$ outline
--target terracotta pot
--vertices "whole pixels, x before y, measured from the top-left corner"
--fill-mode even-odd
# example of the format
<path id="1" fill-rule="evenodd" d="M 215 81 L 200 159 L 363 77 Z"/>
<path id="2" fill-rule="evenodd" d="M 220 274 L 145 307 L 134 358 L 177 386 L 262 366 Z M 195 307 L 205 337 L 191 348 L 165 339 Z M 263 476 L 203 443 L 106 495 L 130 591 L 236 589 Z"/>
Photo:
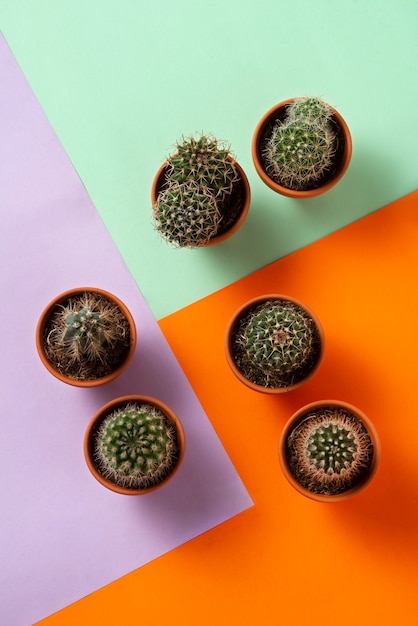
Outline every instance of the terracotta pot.
<path id="1" fill-rule="evenodd" d="M 252 140 L 252 156 L 256 171 L 265 184 L 274 191 L 282 195 L 298 199 L 312 198 L 326 192 L 339 182 L 344 175 L 350 163 L 352 152 L 352 141 L 350 132 L 346 123 L 340 114 L 332 107 L 330 107 L 333 113 L 333 119 L 339 128 L 342 135 L 344 144 L 337 168 L 330 178 L 323 184 L 315 188 L 303 191 L 297 191 L 284 187 L 273 180 L 265 171 L 261 156 L 262 145 L 264 137 L 268 136 L 269 130 L 277 119 L 284 117 L 285 111 L 285 107 L 295 101 L 295 98 L 282 101 L 267 111 L 257 124 Z"/>
<path id="2" fill-rule="evenodd" d="M 127 395 L 113 400 L 104 405 L 93 417 L 90 422 L 86 431 L 84 441 L 84 454 L 87 465 L 94 478 L 102 485 L 110 490 L 123 495 L 142 495 L 152 492 L 166 484 L 175 474 L 178 470 L 183 460 L 185 451 L 185 436 L 183 427 L 179 419 L 169 406 L 164 403 L 152 397 L 140 395 Z M 145 403 L 150 404 L 161 410 L 175 427 L 177 435 L 177 441 L 179 449 L 179 453 L 177 462 L 171 473 L 166 476 L 162 481 L 155 485 L 146 488 L 138 489 L 133 489 L 121 487 L 109 480 L 103 477 L 101 473 L 97 470 L 93 457 L 94 437 L 98 427 L 105 417 L 117 409 L 118 409 L 129 403 Z"/>
<path id="3" fill-rule="evenodd" d="M 251 201 L 251 192 L 248 179 L 242 167 L 234 160 L 230 157 L 228 157 L 231 162 L 233 162 L 239 174 L 244 199 L 242 208 L 238 217 L 230 227 L 226 230 L 217 235 L 201 247 L 212 246 L 223 242 L 228 239 L 240 229 L 244 222 L 248 214 Z M 165 182 L 166 170 L 168 164 L 166 160 L 159 168 L 153 180 L 151 191 L 151 197 L 152 205 L 154 208 L 158 195 L 162 188 Z"/>
<path id="4" fill-rule="evenodd" d="M 125 370 L 132 359 L 135 351 L 137 338 L 136 328 L 134 320 L 130 312 L 124 303 L 114 295 L 102 289 L 89 287 L 82 287 L 65 291 L 53 299 L 44 309 L 38 321 L 36 332 L 36 345 L 39 356 L 46 369 L 59 380 L 70 385 L 81 387 L 91 387 L 105 384 L 113 380 L 117 377 Z M 77 380 L 67 376 L 54 367 L 54 366 L 47 357 L 44 345 L 44 331 L 53 310 L 57 305 L 65 302 L 68 298 L 80 295 L 85 292 L 92 292 L 105 297 L 110 301 L 118 305 L 129 324 L 130 332 L 130 344 L 128 353 L 124 361 L 112 372 L 99 378 L 88 380 Z"/>
<path id="5" fill-rule="evenodd" d="M 316 372 L 323 357 L 325 340 L 323 330 L 320 321 L 314 312 L 302 302 L 290 296 L 278 294 L 268 294 L 253 298 L 243 304 L 234 314 L 228 324 L 225 335 L 224 344 L 224 348 L 226 359 L 232 371 L 239 380 L 248 387 L 255 391 L 272 394 L 280 394 L 295 390 L 307 382 Z M 233 353 L 233 340 L 234 332 L 241 319 L 252 309 L 266 301 L 271 299 L 276 300 L 285 300 L 297 305 L 309 315 L 315 324 L 317 328 L 319 336 L 319 353 L 316 363 L 307 376 L 298 382 L 286 387 L 267 387 L 253 382 L 247 378 L 237 366 Z"/>
<path id="6" fill-rule="evenodd" d="M 316 501 L 328 503 L 344 501 L 356 495 L 366 488 L 374 477 L 379 466 L 381 454 L 381 447 L 379 437 L 373 424 L 367 416 L 360 410 L 356 407 L 343 401 L 331 400 L 325 400 L 310 403 L 295 412 L 286 424 L 282 432 L 279 445 L 279 460 L 281 468 L 286 478 L 289 482 L 298 492 L 307 497 Z M 324 407 L 333 407 L 345 409 L 351 413 L 360 420 L 367 430 L 374 448 L 373 457 L 369 471 L 365 477 L 356 485 L 344 492 L 334 495 L 328 495 L 313 493 L 300 484 L 294 477 L 289 468 L 286 455 L 286 442 L 290 433 L 299 421 L 306 415 L 315 410 Z"/>

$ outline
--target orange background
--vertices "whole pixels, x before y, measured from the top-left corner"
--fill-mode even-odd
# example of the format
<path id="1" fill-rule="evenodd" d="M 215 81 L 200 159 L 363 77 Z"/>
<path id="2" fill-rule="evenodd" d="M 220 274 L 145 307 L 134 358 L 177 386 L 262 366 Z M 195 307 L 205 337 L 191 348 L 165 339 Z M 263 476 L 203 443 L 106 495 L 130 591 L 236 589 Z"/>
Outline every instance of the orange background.
<path id="1" fill-rule="evenodd" d="M 415 400 L 418 351 L 418 298 L 417 279 L 418 257 L 418 191 L 305 248 L 282 259 L 160 321 L 160 325 L 254 501 L 254 507 L 41 622 L 47 626 L 86 624 L 109 626 L 144 623 L 199 626 L 267 624 L 312 626 L 391 625 L 409 626 L 418 625 L 418 413 Z M 374 481 L 360 495 L 346 502 L 322 505 L 293 491 L 279 469 L 277 448 L 284 422 L 303 404 L 320 399 L 342 399 L 361 408 L 376 425 L 382 444 L 382 460 Z M 304 300 L 319 316 L 326 336 L 325 357 L 316 375 L 299 390 L 279 396 L 260 394 L 244 387 L 229 370 L 223 351 L 224 332 L 231 315 L 245 300 L 272 291 Z M 218 261 L 228 263 L 227 254 Z"/>

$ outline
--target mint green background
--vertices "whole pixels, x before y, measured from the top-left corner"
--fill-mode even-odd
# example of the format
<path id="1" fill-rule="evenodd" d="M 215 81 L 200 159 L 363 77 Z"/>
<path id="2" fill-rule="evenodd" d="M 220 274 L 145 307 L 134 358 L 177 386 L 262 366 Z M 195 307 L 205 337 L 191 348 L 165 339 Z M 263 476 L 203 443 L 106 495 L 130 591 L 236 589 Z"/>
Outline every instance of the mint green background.
<path id="1" fill-rule="evenodd" d="M 418 6 L 417 0 L 253 0 L 168 0 L 159 3 L 140 0 L 2 0 L 0 4 L 0 27 L 20 65 L 157 319 L 162 317 L 359 218 L 416 189 L 418 130 L 417 116 Z M 152 227 L 150 189 L 154 174 L 178 137 L 197 131 L 209 132 L 229 141 L 238 160 L 246 171 L 253 191 L 249 217 L 240 232 L 223 244 L 200 250 L 175 250 L 161 240 Z M 338 109 L 352 130 L 353 156 L 347 176 L 330 192 L 313 200 L 299 201 L 283 198 L 264 186 L 254 170 L 250 153 L 251 137 L 259 118 L 270 107 L 285 98 L 302 95 L 318 95 Z M 271 288 L 280 292 L 280 283 Z"/>

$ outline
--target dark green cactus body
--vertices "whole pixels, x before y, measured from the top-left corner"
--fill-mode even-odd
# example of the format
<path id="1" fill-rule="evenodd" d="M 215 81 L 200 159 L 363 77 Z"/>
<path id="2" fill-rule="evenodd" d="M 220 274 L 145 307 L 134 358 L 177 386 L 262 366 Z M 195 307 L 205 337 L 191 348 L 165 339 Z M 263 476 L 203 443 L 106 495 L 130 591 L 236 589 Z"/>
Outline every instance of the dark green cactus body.
<path id="1" fill-rule="evenodd" d="M 364 479 L 368 472 L 373 459 L 374 449 L 370 436 L 366 428 L 359 418 L 344 408 L 325 407 L 304 416 L 287 437 L 286 452 L 289 469 L 300 484 L 313 493 L 328 495 L 336 495 L 344 492 L 355 486 Z"/>
<path id="2" fill-rule="evenodd" d="M 201 188 L 208 189 L 217 197 L 226 193 L 230 193 L 234 182 L 238 177 L 233 163 L 229 158 L 229 148 L 223 145 L 216 139 L 210 136 L 200 135 L 202 136 L 185 138 L 176 145 L 176 153 L 168 158 L 169 168 L 168 175 L 171 180 L 180 183 L 192 180 Z"/>
<path id="3" fill-rule="evenodd" d="M 284 383 L 289 383 L 305 370 L 318 350 L 318 330 L 312 318 L 299 306 L 286 300 L 269 301 L 251 316 L 245 329 L 243 339 L 243 344 L 250 362 L 265 373 L 270 374 L 274 373 L 282 379 Z"/>
<path id="4" fill-rule="evenodd" d="M 267 171 L 271 177 L 282 185 L 290 189 L 299 190 L 310 188 L 330 170 L 335 152 L 336 142 L 335 133 L 331 124 L 332 112 L 331 108 L 325 103 L 316 98 L 300 98 L 287 107 L 287 112 L 284 120 L 276 122 L 263 152 Z"/>
<path id="5" fill-rule="evenodd" d="M 105 419 L 98 430 L 94 457 L 101 475 L 122 487 L 137 489 L 145 488 L 159 483 L 174 467 L 178 458 L 177 438 L 175 428 L 164 414 L 154 406 L 145 404 L 141 405 L 130 404 L 122 409 L 116 410 Z"/>
<path id="6" fill-rule="evenodd" d="M 214 196 L 206 190 L 197 186 L 192 180 L 182 184 L 172 184 L 159 195 L 154 210 L 154 216 L 156 225 L 161 234 L 171 243 L 179 247 L 196 247 L 204 244 L 216 235 L 221 217 L 219 212 L 217 203 Z"/>
<path id="7" fill-rule="evenodd" d="M 78 343 L 80 354 L 89 354 L 92 348 L 92 344 L 102 345 L 105 340 L 105 333 L 101 323 L 100 316 L 97 312 L 95 314 L 89 307 L 83 307 L 78 311 L 72 312 L 67 315 L 65 319 L 65 324 L 66 328 L 64 333 L 63 340 L 66 345 L 70 345 L 74 342 Z"/>

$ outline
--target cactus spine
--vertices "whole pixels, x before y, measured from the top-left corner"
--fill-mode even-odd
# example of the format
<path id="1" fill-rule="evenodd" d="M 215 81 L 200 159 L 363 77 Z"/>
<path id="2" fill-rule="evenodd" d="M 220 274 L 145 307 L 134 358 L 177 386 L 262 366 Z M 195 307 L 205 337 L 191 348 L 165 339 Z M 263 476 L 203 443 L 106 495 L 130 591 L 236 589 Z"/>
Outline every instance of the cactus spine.
<path id="1" fill-rule="evenodd" d="M 277 182 L 287 188 L 300 191 L 311 188 L 330 170 L 335 152 L 336 142 L 336 136 L 331 123 L 332 111 L 328 105 L 316 98 L 299 98 L 287 107 L 287 113 L 284 120 L 276 122 L 263 152 L 267 172 Z"/>
<path id="2" fill-rule="evenodd" d="M 202 135 L 183 138 L 175 147 L 175 153 L 169 157 L 166 172 L 166 181 L 154 204 L 154 221 L 157 231 L 169 242 L 179 247 L 188 247 L 192 248 L 207 244 L 226 223 L 224 213 L 235 184 L 239 179 L 238 173 L 229 151 L 229 146 L 210 136 Z"/>
<path id="3" fill-rule="evenodd" d="M 297 481 L 312 493 L 327 495 L 336 495 L 344 492 L 358 484 L 368 472 L 373 458 L 374 450 L 370 436 L 366 428 L 359 418 L 344 408 L 336 407 L 326 407 L 305 415 L 287 437 L 286 451 L 289 468 Z"/>
<path id="4" fill-rule="evenodd" d="M 264 373 L 266 377 L 273 376 L 278 380 L 278 386 L 288 386 L 297 382 L 306 375 L 310 367 L 314 364 L 318 349 L 319 335 L 315 322 L 303 309 L 293 302 L 282 300 L 269 300 L 255 310 L 251 315 L 243 333 L 243 345 L 250 363 Z"/>
<path id="5" fill-rule="evenodd" d="M 149 404 L 128 403 L 125 407 L 117 409 L 107 416 L 101 424 L 95 436 L 94 458 L 98 471 L 107 479 L 119 486 L 130 489 L 144 489 L 158 484 L 171 473 L 178 461 L 178 446 L 175 426 L 171 422 L 157 407 Z"/>

